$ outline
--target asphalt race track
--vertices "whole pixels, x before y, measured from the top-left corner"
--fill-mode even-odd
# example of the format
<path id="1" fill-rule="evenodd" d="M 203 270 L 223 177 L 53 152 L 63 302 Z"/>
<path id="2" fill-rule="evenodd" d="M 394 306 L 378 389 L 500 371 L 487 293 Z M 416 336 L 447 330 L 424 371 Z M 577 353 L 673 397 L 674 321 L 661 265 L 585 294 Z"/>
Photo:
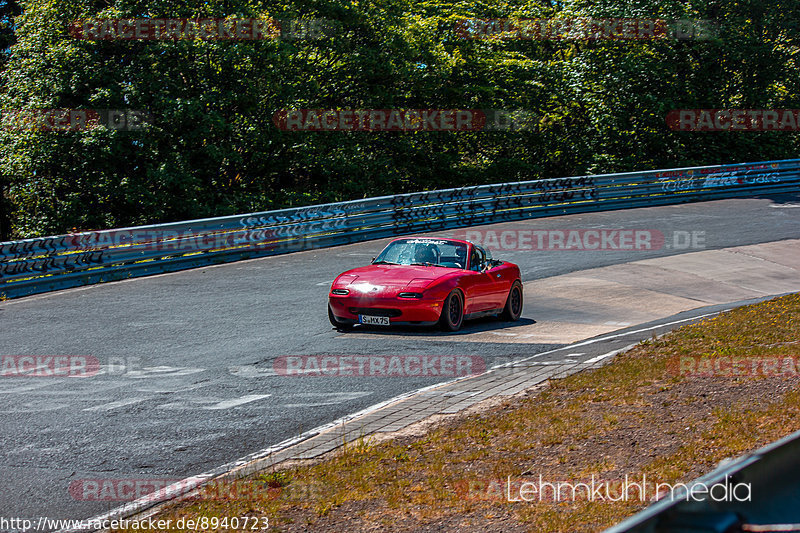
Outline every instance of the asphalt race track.
<path id="1" fill-rule="evenodd" d="M 390 398 L 450 378 L 284 377 L 273 373 L 272 360 L 283 355 L 465 355 L 482 357 L 489 366 L 561 347 L 566 343 L 532 334 L 519 343 L 514 333 L 546 319 L 527 306 L 520 321 L 511 325 L 490 319 L 469 323 L 456 335 L 425 329 L 339 333 L 330 328 L 325 311 L 328 285 L 341 271 L 367 263 L 388 241 L 379 241 L 259 259 L 0 302 L 0 355 L 80 355 L 96 357 L 103 369 L 91 378 L 0 377 L 0 432 L 4 436 L 0 462 L 0 508 L 9 517 L 87 518 L 119 506 L 123 501 L 97 501 L 74 488 L 81 480 L 146 479 L 177 480 L 210 469 Z M 506 231 L 616 229 L 648 230 L 665 238 L 656 250 L 507 250 L 494 255 L 520 264 L 526 291 L 540 279 L 606 266 L 697 251 L 800 238 L 800 194 L 576 215 L 501 224 L 476 230 Z M 633 329 L 634 324 L 603 324 L 608 329 Z"/>

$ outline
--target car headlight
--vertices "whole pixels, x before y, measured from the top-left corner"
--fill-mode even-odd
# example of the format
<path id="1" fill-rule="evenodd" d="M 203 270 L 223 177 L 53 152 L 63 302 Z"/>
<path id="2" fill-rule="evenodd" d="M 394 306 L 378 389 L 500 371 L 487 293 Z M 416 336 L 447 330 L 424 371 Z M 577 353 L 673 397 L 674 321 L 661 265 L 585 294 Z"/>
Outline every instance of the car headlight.
<path id="1" fill-rule="evenodd" d="M 337 295 L 347 295 L 349 294 L 349 290 L 347 289 L 333 289 L 331 292 L 332 294 Z"/>

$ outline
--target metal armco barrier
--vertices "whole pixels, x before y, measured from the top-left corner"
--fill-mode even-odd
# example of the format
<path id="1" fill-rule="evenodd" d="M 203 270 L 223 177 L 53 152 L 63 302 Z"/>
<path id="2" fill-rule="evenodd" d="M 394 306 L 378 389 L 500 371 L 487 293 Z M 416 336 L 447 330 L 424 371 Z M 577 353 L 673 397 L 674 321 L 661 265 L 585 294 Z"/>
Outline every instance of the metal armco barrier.
<path id="1" fill-rule="evenodd" d="M 677 490 L 616 526 L 607 529 L 604 533 L 720 533 L 800 531 L 800 493 L 797 482 L 800 471 L 800 431 L 756 451 L 721 465 L 714 471 L 698 479 L 685 483 L 686 489 L 675 484 Z M 634 488 L 629 494 L 637 496 Z M 711 489 L 704 494 L 705 487 Z"/>
<path id="2" fill-rule="evenodd" d="M 800 187 L 800 159 L 539 180 L 405 194 L 338 203 L 173 223 L 89 232 L 0 243 L 0 297 L 11 298 L 66 288 L 244 259 L 338 245 L 405 234 L 572 213 L 672 204 L 684 202 L 798 191 Z"/>

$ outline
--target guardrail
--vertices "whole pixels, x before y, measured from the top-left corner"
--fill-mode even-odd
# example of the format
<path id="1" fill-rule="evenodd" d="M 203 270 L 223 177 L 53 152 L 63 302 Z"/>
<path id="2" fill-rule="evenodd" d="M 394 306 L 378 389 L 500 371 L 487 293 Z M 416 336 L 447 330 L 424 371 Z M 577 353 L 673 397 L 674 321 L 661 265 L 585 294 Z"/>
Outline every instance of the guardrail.
<path id="1" fill-rule="evenodd" d="M 0 297 L 10 298 L 106 281 L 116 280 L 256 257 L 338 245 L 405 234 L 563 214 L 671 204 L 684 202 L 798 191 L 800 187 L 800 159 L 538 180 L 413 193 L 345 202 L 156 225 L 88 232 L 0 243 Z"/>
<path id="2" fill-rule="evenodd" d="M 606 533 L 720 533 L 800 531 L 800 494 L 797 488 L 797 480 L 800 469 L 800 432 L 796 432 L 752 453 L 720 465 L 716 470 L 681 487 L 676 492 L 652 505 L 621 523 L 604 531 Z"/>

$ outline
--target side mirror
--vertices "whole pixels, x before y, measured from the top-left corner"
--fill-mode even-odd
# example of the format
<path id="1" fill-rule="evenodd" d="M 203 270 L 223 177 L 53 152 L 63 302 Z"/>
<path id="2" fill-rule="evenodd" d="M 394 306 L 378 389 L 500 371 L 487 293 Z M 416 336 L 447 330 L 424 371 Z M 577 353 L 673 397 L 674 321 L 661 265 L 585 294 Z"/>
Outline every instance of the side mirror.
<path id="1" fill-rule="evenodd" d="M 371 259 L 371 263 L 375 261 L 376 257 L 372 257 Z"/>

